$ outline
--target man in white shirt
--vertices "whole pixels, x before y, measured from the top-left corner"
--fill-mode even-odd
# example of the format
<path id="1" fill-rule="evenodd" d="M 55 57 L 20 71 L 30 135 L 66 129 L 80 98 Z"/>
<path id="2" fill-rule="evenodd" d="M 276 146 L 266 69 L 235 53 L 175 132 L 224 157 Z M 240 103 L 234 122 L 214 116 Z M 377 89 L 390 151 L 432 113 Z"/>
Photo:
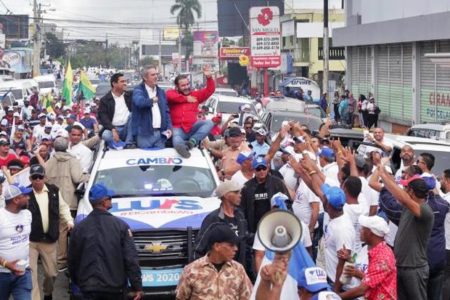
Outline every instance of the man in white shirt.
<path id="1" fill-rule="evenodd" d="M 46 114 L 42 113 L 41 112 L 38 116 L 39 120 L 39 124 L 35 125 L 33 129 L 32 138 L 32 145 L 35 145 L 40 143 L 41 142 L 36 140 L 41 136 L 41 135 L 45 133 L 46 118 Z"/>
<path id="2" fill-rule="evenodd" d="M 15 299 L 31 299 L 32 274 L 29 268 L 29 239 L 31 228 L 32 217 L 30 211 L 27 210 L 29 197 L 26 195 L 31 189 L 20 188 L 14 185 L 9 185 L 4 192 L 6 206 L 0 209 L 0 299 L 9 299 L 12 294 Z"/>
<path id="3" fill-rule="evenodd" d="M 132 137 L 131 129 L 130 114 L 132 106 L 132 95 L 130 92 L 126 91 L 127 81 L 122 73 L 116 73 L 112 75 L 110 79 L 112 90 L 100 99 L 100 103 L 98 111 L 98 123 L 104 127 L 100 132 L 100 135 L 105 142 L 111 147 L 115 148 L 121 142 L 125 142 L 125 148 L 134 148 L 133 135 Z"/>
<path id="4" fill-rule="evenodd" d="M 88 147 L 81 143 L 81 141 L 83 134 L 83 130 L 79 125 L 74 125 L 71 129 L 69 136 L 69 147 L 68 152 L 74 155 L 80 162 L 83 173 L 88 173 L 91 166 L 93 162 L 93 153 Z"/>
<path id="5" fill-rule="evenodd" d="M 133 136 L 135 137 L 139 148 L 161 148 L 165 147 L 165 143 L 172 135 L 172 124 L 165 92 L 161 88 L 157 86 L 158 72 L 155 66 L 145 66 L 142 72 L 142 83 L 134 88 L 132 98 L 132 109 L 131 128 Z"/>
<path id="6" fill-rule="evenodd" d="M 377 147 L 381 148 L 383 151 L 382 156 L 384 157 L 388 157 L 392 151 L 393 147 L 392 143 L 389 142 L 384 139 L 384 135 L 385 133 L 383 129 L 378 127 L 376 128 L 375 128 L 373 132 L 373 136 L 370 134 L 366 134 L 365 138 L 365 142 L 370 142 L 374 144 Z"/>
<path id="7" fill-rule="evenodd" d="M 232 177 L 231 180 L 241 184 L 242 187 L 246 182 L 254 177 L 254 170 L 252 167 L 253 155 L 251 151 L 246 151 L 239 153 L 239 154 L 236 160 L 236 161 L 240 166 L 241 164 L 241 169 L 236 172 Z"/>
<path id="8" fill-rule="evenodd" d="M 339 182 L 338 178 L 339 168 L 336 162 L 336 159 L 334 151 L 330 148 L 326 147 L 323 147 L 319 152 L 319 159 L 320 165 L 322 169 L 322 173 L 326 176 L 325 177 Z"/>

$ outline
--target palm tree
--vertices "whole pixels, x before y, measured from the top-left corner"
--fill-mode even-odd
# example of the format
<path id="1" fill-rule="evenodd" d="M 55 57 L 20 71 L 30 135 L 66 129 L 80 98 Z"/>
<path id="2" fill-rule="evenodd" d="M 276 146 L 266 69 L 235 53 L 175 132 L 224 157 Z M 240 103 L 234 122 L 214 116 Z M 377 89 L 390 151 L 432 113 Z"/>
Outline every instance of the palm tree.
<path id="1" fill-rule="evenodd" d="M 177 19 L 177 23 L 181 29 L 188 31 L 193 24 L 195 23 L 194 12 L 197 14 L 197 18 L 201 18 L 201 5 L 198 0 L 175 0 L 175 4 L 171 6 L 170 11 L 172 15 L 178 11 Z"/>

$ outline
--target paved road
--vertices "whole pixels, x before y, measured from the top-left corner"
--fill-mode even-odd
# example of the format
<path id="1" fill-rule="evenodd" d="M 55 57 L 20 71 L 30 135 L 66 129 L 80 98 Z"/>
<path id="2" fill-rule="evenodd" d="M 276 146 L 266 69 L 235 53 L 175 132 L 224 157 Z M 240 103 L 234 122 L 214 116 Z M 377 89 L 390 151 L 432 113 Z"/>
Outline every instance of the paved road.
<path id="1" fill-rule="evenodd" d="M 58 274 L 55 285 L 53 295 L 53 299 L 58 300 L 66 300 L 70 299 L 68 291 L 69 284 L 68 277 L 67 277 L 65 272 L 62 272 Z M 44 281 L 43 269 L 40 263 L 39 266 L 39 279 L 41 290 L 41 299 L 43 299 L 42 289 L 43 279 Z"/>

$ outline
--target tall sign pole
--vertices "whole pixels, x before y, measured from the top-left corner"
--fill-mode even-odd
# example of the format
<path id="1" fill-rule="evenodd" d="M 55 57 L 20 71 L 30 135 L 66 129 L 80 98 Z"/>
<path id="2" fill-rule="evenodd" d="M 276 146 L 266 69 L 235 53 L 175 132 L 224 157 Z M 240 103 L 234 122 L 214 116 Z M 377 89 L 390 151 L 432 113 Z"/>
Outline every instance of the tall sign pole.
<path id="1" fill-rule="evenodd" d="M 323 40 L 323 93 L 327 93 L 327 97 L 329 97 L 328 93 L 329 61 L 329 39 L 328 18 L 328 0 L 324 0 L 324 4 L 323 19 L 324 23 Z"/>
<path id="2" fill-rule="evenodd" d="M 41 19 L 41 4 L 37 5 L 37 0 L 33 0 L 33 5 L 34 27 L 34 31 L 35 29 L 33 40 L 33 66 L 32 73 L 33 77 L 41 75 L 40 74 L 40 56 L 42 40 L 41 39 L 41 32 L 42 28 Z"/>
<path id="3" fill-rule="evenodd" d="M 251 45 L 251 64 L 254 69 L 262 69 L 264 73 L 263 77 L 264 81 L 264 96 L 268 96 L 268 68 L 273 68 L 281 65 L 281 35 L 279 15 L 279 8 L 275 6 L 270 6 L 266 7 L 250 7 L 250 23 Z"/>

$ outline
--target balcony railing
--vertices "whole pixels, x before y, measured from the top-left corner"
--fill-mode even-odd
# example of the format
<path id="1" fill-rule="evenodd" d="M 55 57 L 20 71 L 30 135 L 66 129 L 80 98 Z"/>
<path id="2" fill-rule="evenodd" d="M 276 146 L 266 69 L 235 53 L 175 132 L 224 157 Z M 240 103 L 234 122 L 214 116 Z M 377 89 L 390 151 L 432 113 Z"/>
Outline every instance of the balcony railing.
<path id="1" fill-rule="evenodd" d="M 330 47 L 329 50 L 329 60 L 344 60 L 345 58 L 345 47 Z M 321 60 L 323 60 L 323 53 L 324 55 L 323 47 L 319 47 L 318 55 L 318 59 Z"/>

